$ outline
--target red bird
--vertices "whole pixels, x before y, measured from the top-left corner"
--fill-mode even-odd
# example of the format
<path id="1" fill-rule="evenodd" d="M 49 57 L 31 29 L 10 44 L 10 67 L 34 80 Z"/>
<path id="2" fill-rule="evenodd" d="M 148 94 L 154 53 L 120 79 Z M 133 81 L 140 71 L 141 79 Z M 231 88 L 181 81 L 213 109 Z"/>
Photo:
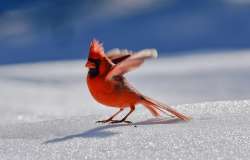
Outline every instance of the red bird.
<path id="1" fill-rule="evenodd" d="M 131 123 L 130 121 L 126 121 L 127 117 L 134 111 L 137 104 L 141 104 L 147 108 L 154 116 L 160 116 L 159 112 L 167 114 L 168 112 L 174 115 L 180 119 L 186 121 L 190 119 L 190 118 L 178 112 L 172 108 L 164 104 L 150 98 L 142 94 L 129 84 L 125 77 L 123 75 L 132 70 L 138 67 L 143 63 L 145 59 L 152 58 L 157 56 L 157 51 L 154 49 L 146 49 L 133 54 L 126 50 L 120 50 L 118 49 L 111 51 L 106 55 L 104 52 L 103 46 L 97 40 L 93 40 L 90 45 L 89 56 L 87 62 L 85 66 L 89 69 L 87 77 L 87 84 L 90 92 L 95 99 L 95 100 L 104 105 L 119 108 L 119 111 L 106 120 L 96 121 L 105 123 L 108 122 L 114 123 L 118 123 L 122 122 Z M 121 112 L 129 106 L 130 111 L 125 117 L 120 120 L 113 120 L 113 118 Z"/>

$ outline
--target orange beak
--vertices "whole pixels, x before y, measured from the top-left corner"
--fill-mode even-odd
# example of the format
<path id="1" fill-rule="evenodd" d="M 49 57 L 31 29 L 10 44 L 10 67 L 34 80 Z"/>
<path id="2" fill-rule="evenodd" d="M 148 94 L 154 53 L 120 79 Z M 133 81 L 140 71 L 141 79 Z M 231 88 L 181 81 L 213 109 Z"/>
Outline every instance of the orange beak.
<path id="1" fill-rule="evenodd" d="M 85 67 L 92 69 L 90 68 L 96 68 L 96 65 L 93 63 L 89 61 L 87 61 L 87 64 L 86 62 Z"/>

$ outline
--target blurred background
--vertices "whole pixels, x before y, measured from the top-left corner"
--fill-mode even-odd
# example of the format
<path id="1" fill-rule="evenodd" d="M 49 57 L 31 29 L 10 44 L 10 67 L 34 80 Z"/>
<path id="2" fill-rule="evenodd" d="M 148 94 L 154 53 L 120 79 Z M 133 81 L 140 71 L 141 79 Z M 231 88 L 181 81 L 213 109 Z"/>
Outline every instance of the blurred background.
<path id="1" fill-rule="evenodd" d="M 231 50 L 248 49 L 250 45 L 250 0 L 153 0 L 52 0 L 3 0 L 0 6 L 0 64 L 8 64 L 30 62 L 67 59 L 81 59 L 87 56 L 89 43 L 91 39 L 96 38 L 104 42 L 106 51 L 112 48 L 127 48 L 131 50 L 137 50 L 145 48 L 157 48 L 161 56 L 171 56 L 191 53 L 202 54 L 206 52 L 194 52 L 192 51 L 221 50 Z"/>
<path id="2" fill-rule="evenodd" d="M 101 107 L 92 97 L 89 92 L 86 83 L 87 69 L 83 67 L 88 53 L 90 41 L 95 38 L 103 42 L 106 51 L 115 48 L 124 48 L 135 51 L 146 48 L 156 48 L 159 53 L 159 59 L 146 61 L 144 65 L 137 70 L 126 75 L 129 81 L 142 93 L 170 105 L 227 100 L 244 100 L 250 97 L 249 83 L 250 77 L 250 0 L 139 0 L 11 0 L 2 0 L 0 6 L 0 123 L 19 122 L 26 121 L 30 122 L 57 118 L 98 114 L 108 115 L 113 112 L 112 108 Z M 148 112 L 140 106 L 141 111 Z"/>
<path id="3" fill-rule="evenodd" d="M 0 159 L 53 159 L 118 159 L 124 156 L 130 155 L 128 159 L 167 159 L 200 159 L 241 159 L 249 159 L 250 137 L 250 127 L 247 127 L 250 121 L 250 0 L 0 0 Z M 193 118 L 191 122 L 187 124 L 181 123 L 163 114 L 161 122 L 153 117 L 146 108 L 139 104 L 136 110 L 129 118 L 132 122 L 140 122 L 137 129 L 120 125 L 111 126 L 107 125 L 96 125 L 96 121 L 105 119 L 117 112 L 117 108 L 105 107 L 94 100 L 89 91 L 86 81 L 88 70 L 84 67 L 85 59 L 88 55 L 90 41 L 95 38 L 104 43 L 105 51 L 115 48 L 121 48 L 135 51 L 147 48 L 156 48 L 159 53 L 159 58 L 145 61 L 145 65 L 130 73 L 125 75 L 129 82 L 143 94 L 171 106 L 180 112 Z M 128 113 L 127 109 L 115 119 L 120 119 Z M 219 103 L 213 101 L 226 101 Z"/>

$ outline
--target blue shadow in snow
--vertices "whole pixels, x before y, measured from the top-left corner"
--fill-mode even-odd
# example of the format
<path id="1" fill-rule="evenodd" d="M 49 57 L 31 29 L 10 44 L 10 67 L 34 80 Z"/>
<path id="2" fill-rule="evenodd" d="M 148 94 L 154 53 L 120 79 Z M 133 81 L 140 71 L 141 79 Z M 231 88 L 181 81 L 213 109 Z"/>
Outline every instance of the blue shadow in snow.
<path id="1" fill-rule="evenodd" d="M 134 127 L 145 125 L 152 125 L 167 124 L 171 124 L 183 122 L 183 121 L 180 120 L 176 118 L 177 119 L 168 119 L 152 118 L 154 119 L 149 119 L 145 121 L 142 121 L 130 124 L 109 124 L 104 126 L 100 126 L 86 131 L 81 133 L 70 135 L 64 137 L 52 139 L 44 142 L 43 144 L 55 143 L 60 142 L 66 141 L 75 138 L 104 138 L 109 137 L 120 133 L 117 132 L 107 131 L 107 129 L 127 126 Z"/>

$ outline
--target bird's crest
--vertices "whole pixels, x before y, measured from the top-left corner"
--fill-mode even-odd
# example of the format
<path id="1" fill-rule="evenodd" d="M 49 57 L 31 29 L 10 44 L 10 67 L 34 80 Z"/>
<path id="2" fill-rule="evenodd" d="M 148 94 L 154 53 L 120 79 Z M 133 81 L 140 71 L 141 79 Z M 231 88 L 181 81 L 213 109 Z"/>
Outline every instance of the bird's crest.
<path id="1" fill-rule="evenodd" d="M 90 58 L 98 59 L 104 57 L 105 57 L 104 50 L 102 43 L 101 43 L 97 40 L 95 39 L 94 38 L 90 44 L 89 55 Z"/>

